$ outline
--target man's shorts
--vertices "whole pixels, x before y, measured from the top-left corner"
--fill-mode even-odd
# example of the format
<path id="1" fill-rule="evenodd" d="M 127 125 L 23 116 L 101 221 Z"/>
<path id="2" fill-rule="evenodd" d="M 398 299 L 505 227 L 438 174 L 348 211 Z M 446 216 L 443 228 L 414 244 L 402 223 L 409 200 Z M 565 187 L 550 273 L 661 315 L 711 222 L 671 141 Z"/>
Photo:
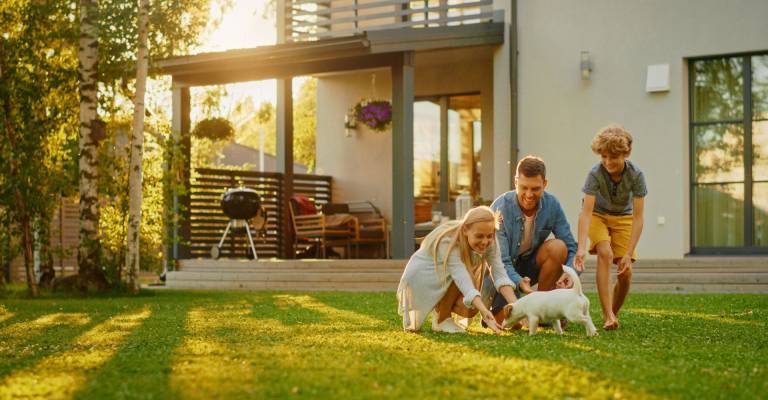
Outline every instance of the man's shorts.
<path id="1" fill-rule="evenodd" d="M 523 277 L 529 277 L 531 281 L 529 285 L 533 286 L 538 282 L 540 270 L 540 266 L 536 262 L 536 257 L 538 250 L 537 248 L 536 251 L 531 252 L 527 255 L 518 257 L 513 260 L 513 264 L 517 272 Z M 492 302 L 491 311 L 495 313 L 498 310 L 502 309 L 507 303 L 505 298 L 494 290 L 492 298 L 493 298 Z M 522 294 L 519 289 L 516 289 L 516 295 L 519 299 Z M 488 287 L 494 288 L 492 282 L 486 282 Z M 490 277 L 486 278 L 490 281 Z"/>
<path id="2" fill-rule="evenodd" d="M 602 241 L 608 241 L 613 252 L 614 260 L 621 258 L 625 255 L 629 244 L 632 229 L 633 215 L 611 215 L 607 214 L 593 213 L 591 219 L 588 233 L 590 244 L 589 250 L 590 254 L 596 254 L 595 245 Z M 637 260 L 637 252 L 636 248 L 632 255 L 633 262 Z"/>

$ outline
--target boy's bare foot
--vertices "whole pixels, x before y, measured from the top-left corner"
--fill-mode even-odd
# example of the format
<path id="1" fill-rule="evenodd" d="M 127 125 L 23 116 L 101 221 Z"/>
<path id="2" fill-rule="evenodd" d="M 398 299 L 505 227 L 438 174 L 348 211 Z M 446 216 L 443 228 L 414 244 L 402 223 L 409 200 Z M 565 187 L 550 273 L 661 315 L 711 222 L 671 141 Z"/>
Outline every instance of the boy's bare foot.
<path id="1" fill-rule="evenodd" d="M 614 330 L 618 329 L 620 325 L 618 320 L 616 319 L 613 319 L 606 321 L 603 327 L 603 329 L 607 331 Z"/>

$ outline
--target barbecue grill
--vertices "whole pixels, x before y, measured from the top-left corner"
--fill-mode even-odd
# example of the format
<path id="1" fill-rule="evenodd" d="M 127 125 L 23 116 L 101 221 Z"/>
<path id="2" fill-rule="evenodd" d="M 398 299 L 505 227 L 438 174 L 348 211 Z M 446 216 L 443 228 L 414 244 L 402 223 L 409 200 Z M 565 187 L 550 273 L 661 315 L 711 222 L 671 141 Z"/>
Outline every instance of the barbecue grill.
<path id="1" fill-rule="evenodd" d="M 254 223 L 254 228 L 259 231 L 263 231 L 266 225 L 266 214 L 265 210 L 261 204 L 261 199 L 258 193 L 252 189 L 241 187 L 240 188 L 230 189 L 224 192 L 221 197 L 220 204 L 223 212 L 230 219 L 219 243 L 211 248 L 211 258 L 218 259 L 220 255 L 221 247 L 230 231 L 236 232 L 244 230 L 248 238 L 251 252 L 249 256 L 254 259 L 258 259 L 249 225 L 249 219 Z"/>

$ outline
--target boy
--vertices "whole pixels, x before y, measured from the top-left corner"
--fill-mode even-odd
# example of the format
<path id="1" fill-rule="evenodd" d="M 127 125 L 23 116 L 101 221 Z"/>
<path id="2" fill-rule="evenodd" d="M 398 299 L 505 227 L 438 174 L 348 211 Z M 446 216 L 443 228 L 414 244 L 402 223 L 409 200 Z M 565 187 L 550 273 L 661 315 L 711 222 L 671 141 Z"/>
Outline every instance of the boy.
<path id="1" fill-rule="evenodd" d="M 643 215 L 644 201 L 647 191 L 644 175 L 636 165 L 628 160 L 632 147 L 632 135 L 622 127 L 617 125 L 611 125 L 600 130 L 593 140 L 591 146 L 594 153 L 600 156 L 601 161 L 591 169 L 587 176 L 583 189 L 584 195 L 578 230 L 578 247 L 574 262 L 574 266 L 577 271 L 583 271 L 586 254 L 586 240 L 588 234 L 590 243 L 589 254 L 597 254 L 597 264 L 596 281 L 603 314 L 605 331 L 619 328 L 618 313 L 629 291 L 632 273 L 632 264 L 637 258 L 636 249 L 643 227 Z M 617 281 L 611 295 L 610 289 L 610 269 L 611 263 L 618 265 Z"/>

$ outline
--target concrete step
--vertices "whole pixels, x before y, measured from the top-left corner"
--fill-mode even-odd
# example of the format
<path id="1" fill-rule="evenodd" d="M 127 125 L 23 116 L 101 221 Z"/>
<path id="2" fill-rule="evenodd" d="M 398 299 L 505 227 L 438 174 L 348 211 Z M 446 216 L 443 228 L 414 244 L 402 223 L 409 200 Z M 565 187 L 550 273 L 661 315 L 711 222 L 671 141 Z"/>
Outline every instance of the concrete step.
<path id="1" fill-rule="evenodd" d="M 651 284 L 647 283 L 637 283 L 633 282 L 630 292 L 657 293 L 755 293 L 768 294 L 768 284 L 709 284 L 687 283 L 655 283 Z M 584 283 L 582 289 L 586 292 L 597 292 L 596 285 Z"/>
<path id="2" fill-rule="evenodd" d="M 193 289 L 300 290 L 385 291 L 392 291 L 396 289 L 407 260 L 293 260 L 195 259 L 181 261 L 179 271 L 168 272 L 167 288 Z M 768 293 L 768 257 L 692 257 L 679 260 L 640 260 L 634 266 L 632 291 L 642 292 L 687 293 L 702 292 L 725 293 Z M 582 283 L 585 291 L 595 291 L 595 265 L 593 259 L 587 262 L 587 270 L 582 276 Z M 615 269 L 612 273 L 615 280 Z"/>
<path id="3" fill-rule="evenodd" d="M 343 282 L 399 282 L 401 273 L 357 272 L 353 272 L 336 274 L 332 274 L 321 272 L 285 272 L 263 273 L 239 273 L 193 272 L 179 271 L 177 272 L 169 272 L 167 276 L 169 280 L 199 281 L 259 281 L 270 282 L 274 281 L 293 282 L 330 282 L 334 281 Z"/>
<path id="4" fill-rule="evenodd" d="M 349 282 L 345 283 L 339 282 L 278 282 L 256 281 L 181 281 L 167 281 L 167 287 L 173 289 L 227 290 L 235 289 L 254 290 L 285 290 L 310 291 L 395 291 L 397 287 L 397 283 L 372 282 Z"/>

